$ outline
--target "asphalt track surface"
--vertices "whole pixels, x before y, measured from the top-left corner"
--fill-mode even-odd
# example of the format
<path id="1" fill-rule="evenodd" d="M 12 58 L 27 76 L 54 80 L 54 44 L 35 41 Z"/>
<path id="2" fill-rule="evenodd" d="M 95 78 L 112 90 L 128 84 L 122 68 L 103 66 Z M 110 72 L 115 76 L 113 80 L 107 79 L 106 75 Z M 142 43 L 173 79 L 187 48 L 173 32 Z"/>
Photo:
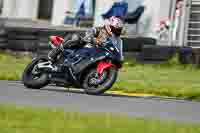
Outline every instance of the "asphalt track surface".
<path id="1" fill-rule="evenodd" d="M 96 113 L 102 113 L 106 112 L 133 117 L 139 117 L 148 119 L 171 120 L 189 123 L 200 123 L 200 102 L 196 102 L 181 100 L 169 99 L 155 98 L 147 97 L 149 98 L 139 97 L 127 97 L 116 95 L 111 95 L 93 96 L 87 95 L 78 91 L 73 91 L 73 92 L 65 90 L 62 88 L 52 86 L 48 86 L 43 89 L 39 90 L 34 90 L 25 88 L 22 84 L 15 82 L 4 81 L 0 81 L 0 104 L 13 104 L 26 106 L 37 107 L 43 107 L 63 109 L 68 112 L 75 111 L 73 112 Z"/>

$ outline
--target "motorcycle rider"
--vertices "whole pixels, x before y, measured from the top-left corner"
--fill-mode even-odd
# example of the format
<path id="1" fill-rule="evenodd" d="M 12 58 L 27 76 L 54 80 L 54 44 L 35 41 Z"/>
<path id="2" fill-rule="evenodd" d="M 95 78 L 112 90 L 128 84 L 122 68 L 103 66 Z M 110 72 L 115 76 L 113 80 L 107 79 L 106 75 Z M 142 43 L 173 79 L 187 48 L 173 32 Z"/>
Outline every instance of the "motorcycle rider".
<path id="1" fill-rule="evenodd" d="M 92 52 L 94 53 L 93 49 L 89 49 L 92 48 L 94 44 L 98 46 L 99 45 L 104 45 L 107 41 L 108 38 L 111 39 L 115 46 L 118 50 L 120 52 L 122 59 L 120 60 L 123 60 L 122 49 L 121 43 L 118 42 L 121 41 L 120 36 L 122 32 L 123 27 L 123 23 L 121 19 L 117 17 L 113 16 L 108 19 L 106 19 L 104 25 L 101 27 L 94 27 L 87 31 L 86 32 L 84 38 L 81 40 L 79 36 L 75 36 L 69 41 L 68 41 L 64 44 L 63 45 L 64 49 L 74 47 L 82 47 L 79 51 L 78 49 L 79 54 L 84 54 L 88 52 Z M 61 51 L 60 49 L 55 49 L 50 55 L 49 53 L 49 58 L 53 61 L 56 57 Z M 82 42 L 86 42 L 87 43 L 82 43 Z"/>
<path id="2" fill-rule="evenodd" d="M 95 27 L 86 32 L 85 38 L 88 40 L 91 40 L 91 43 L 93 38 L 95 43 L 100 45 L 107 41 L 107 38 L 113 38 L 111 37 L 118 39 L 118 37 L 120 37 L 123 27 L 123 23 L 121 19 L 117 17 L 114 16 L 110 18 L 105 20 L 105 22 L 103 26 L 101 27 Z"/>

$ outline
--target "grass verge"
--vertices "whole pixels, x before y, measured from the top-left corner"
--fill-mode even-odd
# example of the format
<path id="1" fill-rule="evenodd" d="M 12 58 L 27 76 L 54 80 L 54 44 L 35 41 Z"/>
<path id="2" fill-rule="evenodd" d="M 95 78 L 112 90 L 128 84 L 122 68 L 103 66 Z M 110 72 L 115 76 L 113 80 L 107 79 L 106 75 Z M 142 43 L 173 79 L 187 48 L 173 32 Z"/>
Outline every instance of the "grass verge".
<path id="1" fill-rule="evenodd" d="M 191 124 L 179 123 L 168 121 L 149 120 L 139 119 L 141 118 L 136 119 L 117 115 L 117 116 L 108 113 L 104 114 L 87 114 L 73 113 L 49 109 L 36 109 L 24 107 L 19 107 L 8 105 L 0 105 L 0 132 L 3 133 L 44 133 L 64 133 L 68 132 L 79 133 L 112 133 L 110 132 L 119 133 L 130 133 L 134 132 L 139 133 L 173 133 L 196 133 L 200 132 L 200 128 L 199 125 Z"/>
<path id="2" fill-rule="evenodd" d="M 0 80 L 19 80 L 21 79 L 22 73 L 25 67 L 31 60 L 31 58 L 27 56 L 13 55 L 8 54 L 4 52 L 0 52 Z"/>
<path id="3" fill-rule="evenodd" d="M 112 89 L 115 90 L 123 90 L 124 92 L 141 93 L 147 93 L 159 95 L 163 96 L 178 97 L 189 99 L 191 99 L 200 100 L 200 79 L 199 77 L 200 73 L 200 69 L 191 65 L 183 65 L 178 63 L 177 58 L 173 58 L 172 60 L 163 64 L 151 65 L 153 64 L 144 64 L 146 65 L 136 63 L 136 62 L 130 60 L 125 63 L 125 67 L 121 70 L 120 75 L 117 82 Z"/>
<path id="4" fill-rule="evenodd" d="M 163 64 L 155 65 L 150 65 L 144 64 L 146 65 L 136 63 L 133 59 L 127 59 L 125 63 L 124 67 L 120 72 L 118 82 L 113 86 L 112 90 L 119 90 L 130 93 L 147 93 L 159 95 L 163 96 L 178 97 L 190 99 L 200 100 L 200 69 L 195 68 L 190 65 L 183 65 L 178 63 L 177 58 L 173 58 L 172 60 Z M 26 65 L 31 61 L 30 57 L 20 56 L 12 56 L 8 54 L 0 52 L 0 80 L 21 80 L 21 75 Z"/>

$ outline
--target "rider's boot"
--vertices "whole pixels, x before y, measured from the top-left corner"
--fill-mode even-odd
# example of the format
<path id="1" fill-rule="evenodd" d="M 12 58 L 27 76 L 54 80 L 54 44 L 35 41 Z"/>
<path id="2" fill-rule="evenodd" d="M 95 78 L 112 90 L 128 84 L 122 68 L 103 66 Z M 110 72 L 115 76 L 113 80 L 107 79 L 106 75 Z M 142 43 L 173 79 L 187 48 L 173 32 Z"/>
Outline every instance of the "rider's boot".
<path id="1" fill-rule="evenodd" d="M 52 62 L 55 62 L 57 57 L 62 51 L 61 49 L 55 48 L 57 49 L 53 49 L 53 50 L 49 52 L 48 57 Z"/>

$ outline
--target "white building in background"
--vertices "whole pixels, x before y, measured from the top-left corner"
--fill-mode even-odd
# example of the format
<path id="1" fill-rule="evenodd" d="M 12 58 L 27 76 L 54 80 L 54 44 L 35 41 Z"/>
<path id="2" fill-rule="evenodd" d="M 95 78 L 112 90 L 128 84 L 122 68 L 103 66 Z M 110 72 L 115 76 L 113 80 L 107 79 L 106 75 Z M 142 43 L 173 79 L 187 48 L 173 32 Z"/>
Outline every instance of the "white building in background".
<path id="1" fill-rule="evenodd" d="M 34 20 L 41 19 L 49 20 L 50 23 L 54 25 L 59 25 L 63 24 L 64 19 L 66 15 L 66 11 L 76 12 L 78 7 L 77 8 L 78 4 L 76 3 L 84 0 L 0 0 L 1 14 L 2 17 L 15 18 L 21 18 L 30 19 Z M 129 6 L 129 11 L 134 11 L 138 6 L 142 4 L 146 6 L 148 8 L 147 9 L 144 14 L 141 18 L 139 22 L 139 31 L 142 35 L 146 36 L 150 36 L 154 37 L 153 32 L 154 28 L 161 18 L 166 18 L 169 16 L 170 4 L 172 0 L 124 0 L 128 2 Z M 85 5 L 89 5 L 90 12 L 94 10 L 92 8 L 95 7 L 94 12 L 95 10 L 94 21 L 94 26 L 98 26 L 102 25 L 103 21 L 101 17 L 101 14 L 105 13 L 112 5 L 115 1 L 120 1 L 118 0 L 85 0 L 88 1 L 92 1 Z M 93 2 L 95 3 L 90 3 Z M 132 28 L 127 28 L 130 29 Z"/>
<path id="2" fill-rule="evenodd" d="M 143 5 L 146 7 L 144 14 L 141 17 L 137 25 L 138 26 L 137 29 L 138 29 L 137 34 L 136 32 L 136 25 L 126 25 L 127 33 L 130 34 L 136 34 L 143 36 L 156 38 L 157 37 L 155 29 L 160 20 L 160 19 L 167 18 L 169 18 L 168 17 L 170 13 L 170 5 L 172 0 L 123 0 L 127 2 L 128 2 L 128 10 L 129 12 L 133 12 L 138 6 Z M 94 25 L 96 26 L 100 26 L 103 24 L 103 20 L 101 16 L 101 14 L 105 13 L 111 7 L 114 2 L 119 1 L 123 1 L 121 0 L 96 0 L 95 16 L 95 20 Z"/>
<path id="3" fill-rule="evenodd" d="M 39 1 L 37 0 L 1 0 L 3 5 L 2 10 L 2 15 L 0 16 L 11 18 L 23 18 L 32 19 L 36 19 L 38 15 L 37 12 L 38 14 L 38 9 Z"/>
<path id="4" fill-rule="evenodd" d="M 52 17 L 51 21 L 53 25 L 59 25 L 63 24 L 65 16 L 66 16 L 66 11 L 71 11 L 73 12 L 75 6 L 75 2 L 74 1 L 76 0 L 53 0 L 53 8 Z"/>

